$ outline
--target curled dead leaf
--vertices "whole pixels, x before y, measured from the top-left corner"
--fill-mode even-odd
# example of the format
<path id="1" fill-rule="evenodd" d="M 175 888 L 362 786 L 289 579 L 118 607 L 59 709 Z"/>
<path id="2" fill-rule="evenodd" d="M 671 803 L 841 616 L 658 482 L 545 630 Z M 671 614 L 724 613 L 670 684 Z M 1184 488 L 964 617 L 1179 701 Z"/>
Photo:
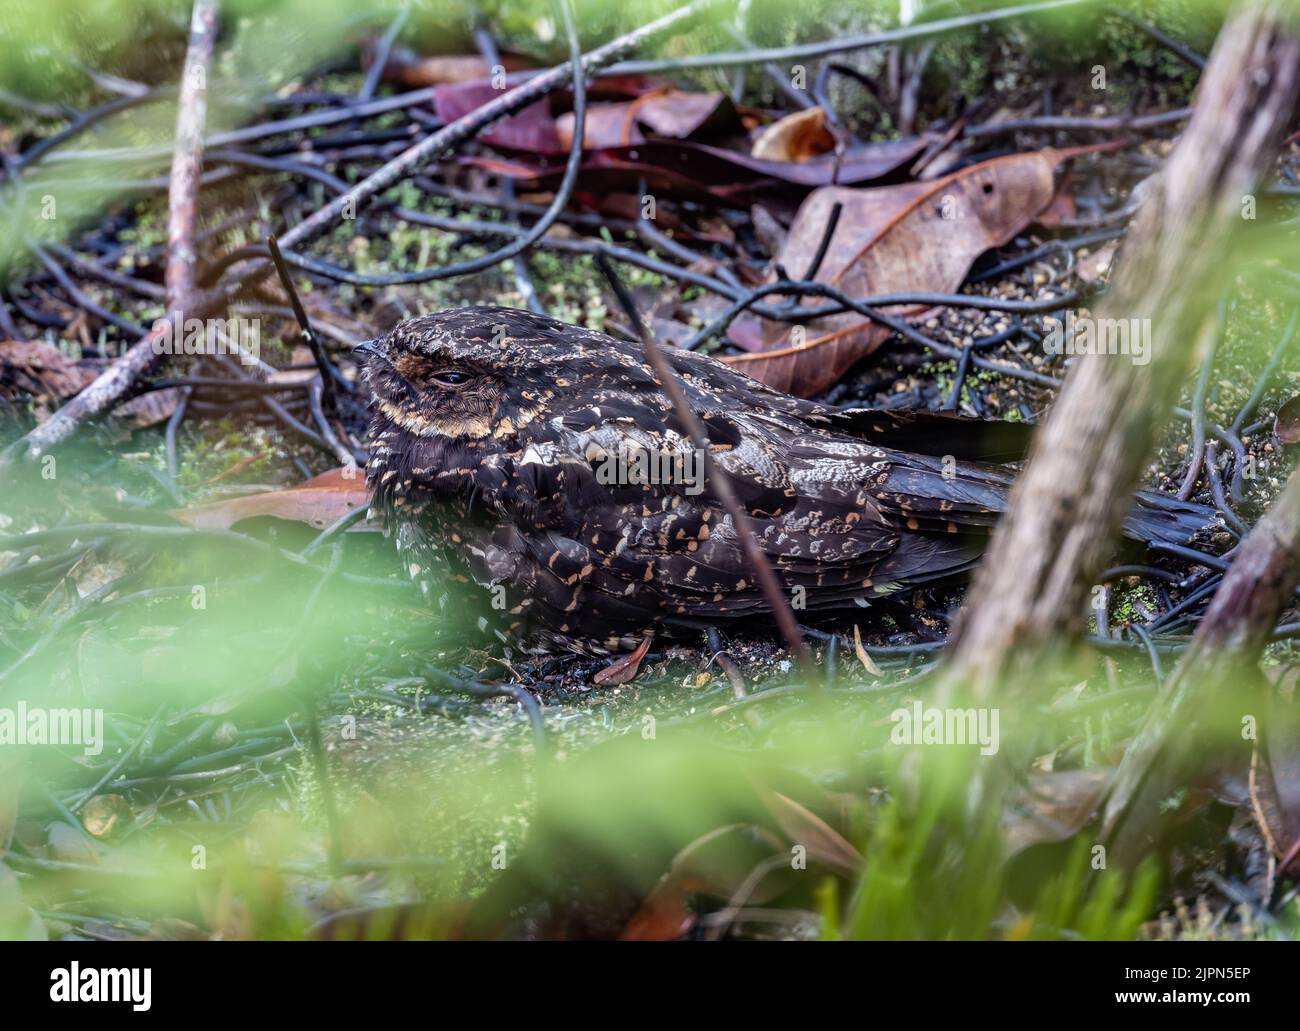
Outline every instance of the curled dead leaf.
<path id="1" fill-rule="evenodd" d="M 56 404 L 75 395 L 95 380 L 97 365 L 88 361 L 78 362 L 50 343 L 43 341 L 0 341 L 0 399 L 13 401 L 28 397 L 38 399 L 37 418 L 40 422 Z M 179 401 L 179 391 L 173 388 L 143 393 L 115 409 L 114 415 L 129 420 L 133 427 L 140 429 L 168 419 Z"/>
<path id="2" fill-rule="evenodd" d="M 809 859 L 826 867 L 844 878 L 852 878 L 860 871 L 863 861 L 861 853 L 842 835 L 806 806 L 783 794 L 757 784 L 760 795 L 774 819 L 791 843 L 805 847 Z"/>
<path id="3" fill-rule="evenodd" d="M 835 138 L 828 126 L 825 111 L 820 107 L 813 107 L 785 116 L 766 128 L 751 147 L 751 156 L 757 159 L 790 162 L 803 162 L 834 150 Z"/>
<path id="4" fill-rule="evenodd" d="M 649 649 L 652 638 L 646 637 L 634 651 L 627 655 L 619 657 L 593 676 L 593 683 L 602 686 L 624 684 L 634 679 L 639 671 L 640 665 Z"/>

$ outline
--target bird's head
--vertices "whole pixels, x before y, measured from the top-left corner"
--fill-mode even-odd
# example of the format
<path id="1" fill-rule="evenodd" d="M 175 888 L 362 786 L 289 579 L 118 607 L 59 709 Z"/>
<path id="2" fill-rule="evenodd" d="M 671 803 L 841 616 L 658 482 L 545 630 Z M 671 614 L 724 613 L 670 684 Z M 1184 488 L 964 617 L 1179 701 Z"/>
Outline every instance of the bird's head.
<path id="1" fill-rule="evenodd" d="M 658 390 L 634 345 L 621 344 L 603 335 L 525 311 L 494 307 L 466 307 L 403 321 L 385 336 L 361 343 L 354 353 L 361 359 L 364 379 L 371 392 L 379 418 L 417 436 L 479 441 L 512 435 L 545 411 L 550 418 L 589 403 L 601 383 Z"/>
<path id="2" fill-rule="evenodd" d="M 385 336 L 363 342 L 353 353 L 361 362 L 363 378 L 373 397 L 378 416 L 417 436 L 481 439 L 490 435 L 497 422 L 507 384 L 499 363 L 486 360 L 479 347 L 459 346 L 427 318 L 404 321 Z"/>

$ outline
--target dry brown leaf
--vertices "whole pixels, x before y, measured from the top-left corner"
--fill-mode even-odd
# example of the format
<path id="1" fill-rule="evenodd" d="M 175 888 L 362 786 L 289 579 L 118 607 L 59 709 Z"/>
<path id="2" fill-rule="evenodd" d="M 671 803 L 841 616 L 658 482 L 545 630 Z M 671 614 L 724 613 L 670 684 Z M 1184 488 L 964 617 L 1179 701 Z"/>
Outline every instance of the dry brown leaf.
<path id="1" fill-rule="evenodd" d="M 1062 178 L 1058 188 L 1050 204 L 1035 219 L 1036 224 L 1045 228 L 1056 228 L 1068 224 L 1077 217 L 1077 208 L 1070 185 L 1068 172 Z"/>
<path id="2" fill-rule="evenodd" d="M 1300 851 L 1300 753 L 1295 732 L 1296 706 L 1295 700 L 1296 666 L 1276 666 L 1265 670 L 1265 675 L 1278 691 L 1273 713 L 1260 721 L 1263 741 L 1252 755 L 1248 777 L 1249 793 L 1253 814 L 1269 847 L 1281 862 L 1279 873 L 1300 868 L 1296 861 Z"/>
<path id="3" fill-rule="evenodd" d="M 1055 193 L 1055 170 L 1062 161 L 1083 149 L 1049 150 L 996 158 L 932 182 L 917 182 L 871 189 L 827 186 L 814 191 L 801 206 L 778 261 L 792 275 L 805 276 L 820 246 L 834 204 L 841 203 L 843 212 L 815 278 L 856 297 L 899 292 L 955 292 L 960 286 L 977 256 L 1008 241 L 1047 207 Z M 891 332 L 851 312 L 824 318 L 793 330 L 781 322 L 766 323 L 764 350 L 723 359 L 745 373 L 776 388 L 804 397 L 814 397 L 836 382 L 851 365 L 878 347 Z M 887 313 L 914 320 L 927 314 L 924 306 L 893 307 Z"/>
<path id="4" fill-rule="evenodd" d="M 100 560 L 92 551 L 77 561 L 67 574 L 75 584 L 79 597 L 84 599 L 114 581 L 122 577 L 127 571 L 127 565 L 123 560 L 117 559 Z"/>
<path id="5" fill-rule="evenodd" d="M 269 516 L 308 524 L 319 529 L 327 527 L 370 499 L 362 470 L 339 467 L 290 488 L 230 499 L 170 512 L 172 516 L 185 525 L 200 529 L 227 529 L 239 521 L 259 516 Z"/>
<path id="6" fill-rule="evenodd" d="M 803 845 L 809 858 L 829 868 L 842 877 L 853 879 L 861 869 L 863 857 L 853 845 L 837 831 L 808 808 L 785 795 L 758 785 L 758 790 L 774 819 L 793 845 Z"/>
<path id="7" fill-rule="evenodd" d="M 82 367 L 57 347 L 44 341 L 0 341 L 0 396 L 13 400 L 24 395 L 62 400 L 75 394 L 96 377 L 91 370 Z"/>
<path id="8" fill-rule="evenodd" d="M 833 150 L 835 146 L 835 138 L 828 127 L 825 111 L 820 107 L 813 107 L 785 116 L 766 128 L 751 147 L 751 156 L 760 159 L 791 162 L 803 162 Z"/>
<path id="9" fill-rule="evenodd" d="M 77 362 L 53 345 L 43 341 L 0 342 L 0 397 L 12 400 L 25 396 L 34 397 L 43 402 L 63 401 L 75 395 L 95 380 L 97 373 L 90 365 Z M 143 428 L 165 420 L 174 412 L 179 399 L 179 392 L 175 387 L 142 394 L 114 410 L 117 416 L 128 418 L 134 428 Z M 49 404 L 43 404 L 37 414 L 38 421 L 44 418 Z"/>
<path id="10" fill-rule="evenodd" d="M 219 473 L 204 481 L 204 485 L 211 485 L 232 476 L 237 475 L 255 463 L 267 458 L 272 454 L 269 450 L 263 450 L 238 460 Z"/>
<path id="11" fill-rule="evenodd" d="M 639 671 L 640 665 L 649 649 L 652 638 L 646 637 L 632 653 L 618 658 L 596 673 L 593 678 L 593 684 L 604 686 L 619 685 L 629 682 L 634 679 Z"/>

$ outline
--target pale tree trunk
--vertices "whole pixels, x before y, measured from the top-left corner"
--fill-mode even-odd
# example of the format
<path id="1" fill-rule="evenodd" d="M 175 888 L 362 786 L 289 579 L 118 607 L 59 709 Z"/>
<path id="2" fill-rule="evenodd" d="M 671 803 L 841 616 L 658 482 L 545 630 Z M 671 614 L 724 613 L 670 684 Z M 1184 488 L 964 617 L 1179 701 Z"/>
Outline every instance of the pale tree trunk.
<path id="1" fill-rule="evenodd" d="M 1241 5 L 1225 24 L 1208 62 L 1189 125 L 1140 208 L 1097 316 L 1118 319 L 1151 319 L 1150 363 L 1137 365 L 1124 355 L 1096 354 L 1078 359 L 1034 444 L 1028 464 L 972 586 L 941 681 L 940 698 L 962 693 L 980 700 L 1013 700 L 1033 688 L 1061 651 L 1079 639 L 1085 625 L 1089 589 L 1111 555 L 1157 431 L 1196 362 L 1197 341 L 1220 288 L 1235 234 L 1243 225 L 1243 202 L 1271 165 L 1292 116 L 1300 73 L 1300 48 L 1286 2 L 1259 0 Z"/>

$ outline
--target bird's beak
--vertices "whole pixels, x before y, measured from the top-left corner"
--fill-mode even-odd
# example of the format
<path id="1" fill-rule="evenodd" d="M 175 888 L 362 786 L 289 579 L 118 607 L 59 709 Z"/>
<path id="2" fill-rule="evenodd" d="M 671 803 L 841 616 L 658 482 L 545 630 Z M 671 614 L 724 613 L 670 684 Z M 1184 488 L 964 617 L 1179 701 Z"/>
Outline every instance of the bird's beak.
<path id="1" fill-rule="evenodd" d="M 388 354 L 383 338 L 379 337 L 363 341 L 355 346 L 352 352 L 353 357 L 357 359 L 359 363 L 363 364 L 373 358 L 377 358 L 388 361 Z"/>

